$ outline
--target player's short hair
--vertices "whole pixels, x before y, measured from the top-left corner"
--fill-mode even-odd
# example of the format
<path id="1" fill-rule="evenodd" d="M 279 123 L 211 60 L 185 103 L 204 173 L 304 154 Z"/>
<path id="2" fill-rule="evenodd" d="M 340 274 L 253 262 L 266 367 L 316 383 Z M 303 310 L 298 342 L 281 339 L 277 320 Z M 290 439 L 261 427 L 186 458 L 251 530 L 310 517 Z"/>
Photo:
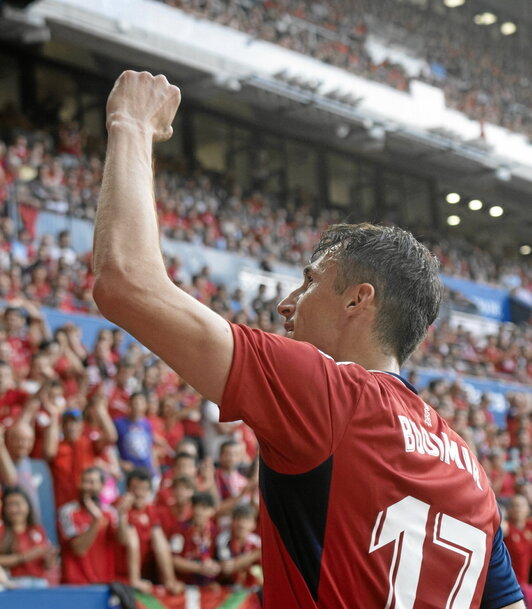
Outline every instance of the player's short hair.
<path id="1" fill-rule="evenodd" d="M 131 481 L 134 480 L 147 481 L 152 488 L 152 476 L 150 472 L 147 468 L 139 467 L 134 469 L 129 472 L 126 477 L 126 488 L 129 488 Z"/>
<path id="2" fill-rule="evenodd" d="M 191 499 L 192 506 L 196 506 L 198 505 L 206 507 L 215 508 L 215 502 L 213 497 L 211 493 L 207 492 L 195 492 Z"/>
<path id="3" fill-rule="evenodd" d="M 247 503 L 239 505 L 233 510 L 232 515 L 233 519 L 240 519 L 238 518 L 247 519 L 257 519 L 257 511 L 253 505 Z"/>
<path id="4" fill-rule="evenodd" d="M 350 284 L 369 283 L 374 287 L 378 310 L 374 329 L 377 337 L 386 352 L 395 356 L 400 365 L 409 357 L 423 339 L 429 327 L 437 317 L 443 293 L 443 286 L 438 274 L 439 262 L 412 234 L 398 227 L 379 226 L 366 223 L 352 225 L 348 224 L 331 225 L 322 235 L 318 244 L 311 257 L 311 262 L 330 251 L 337 266 L 336 291 L 341 294 Z"/>

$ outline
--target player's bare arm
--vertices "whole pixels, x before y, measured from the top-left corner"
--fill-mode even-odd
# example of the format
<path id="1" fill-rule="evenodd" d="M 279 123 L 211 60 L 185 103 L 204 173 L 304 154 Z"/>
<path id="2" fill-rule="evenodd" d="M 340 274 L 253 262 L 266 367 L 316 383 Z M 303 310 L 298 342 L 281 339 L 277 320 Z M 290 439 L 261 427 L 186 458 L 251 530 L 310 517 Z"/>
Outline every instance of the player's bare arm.
<path id="1" fill-rule="evenodd" d="M 232 360 L 233 338 L 228 322 L 175 286 L 167 276 L 160 248 L 153 187 L 152 146 L 154 142 L 167 140 L 172 134 L 172 123 L 180 102 L 180 91 L 163 76 L 126 71 L 119 77 L 108 99 L 107 110 L 108 147 L 104 174 L 95 227 L 94 250 L 95 287 L 94 298 L 101 311 L 107 318 L 124 328 L 165 361 L 202 394 L 214 402 L 220 402 Z"/>

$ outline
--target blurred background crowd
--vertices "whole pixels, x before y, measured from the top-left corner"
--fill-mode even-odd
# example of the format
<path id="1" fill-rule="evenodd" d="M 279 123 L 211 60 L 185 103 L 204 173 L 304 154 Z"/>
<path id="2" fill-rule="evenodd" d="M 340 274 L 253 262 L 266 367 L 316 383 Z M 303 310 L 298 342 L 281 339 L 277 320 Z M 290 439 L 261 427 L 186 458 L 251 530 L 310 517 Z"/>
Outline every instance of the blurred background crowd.
<path id="1" fill-rule="evenodd" d="M 41 213 L 71 220 L 94 220 L 103 169 L 103 141 L 76 120 L 32 120 L 13 103 L 0 109 L 0 483 L 3 489 L 0 532 L 0 585 L 6 588 L 64 583 L 81 584 L 121 580 L 143 591 L 174 595 L 190 584 L 212 589 L 222 586 L 258 590 L 261 584 L 260 541 L 258 534 L 257 442 L 251 430 L 242 422 L 219 423 L 217 406 L 204 399 L 158 359 L 100 317 L 92 297 L 93 278 L 90 250 L 81 251 L 68 228 L 47 232 L 37 229 Z M 422 396 L 467 442 L 485 468 L 501 506 L 506 539 L 520 583 L 527 589 L 532 565 L 532 391 L 532 269 L 525 257 L 505 256 L 500 249 L 481 248 L 473 242 L 414 222 L 408 227 L 439 258 L 443 275 L 507 290 L 522 309 L 515 322 L 487 322 L 478 307 L 458 291 L 447 289 L 442 314 L 405 367 L 404 374 L 420 391 Z M 308 3 L 291 0 L 163 0 L 171 6 L 405 91 L 413 77 L 443 88 L 448 105 L 481 122 L 488 121 L 532 136 L 528 61 L 516 43 L 495 33 L 488 40 L 463 12 L 451 20 L 433 8 L 398 1 L 340 0 Z M 304 266 L 323 228 L 345 220 L 345 208 L 313 205 L 303 198 L 286 201 L 270 189 L 258 166 L 245 186 L 232 172 L 222 172 L 180 160 L 160 158 L 156 164 L 155 197 L 161 236 L 171 242 L 184 243 L 255 259 L 261 275 L 276 281 L 277 264 Z M 180 255 L 164 254 L 168 274 L 174 283 L 230 321 L 284 335 L 276 305 L 284 295 L 281 281 L 273 294 L 264 282 L 249 290 L 215 280 L 209 264 L 193 273 Z M 375 40 L 423 60 L 423 68 L 415 74 L 389 59 L 378 62 L 371 53 Z M 474 326 L 453 322 L 453 310 L 474 316 Z M 497 382 L 502 391 L 481 390 L 469 380 Z M 89 315 L 99 330 L 90 340 L 82 333 Z M 62 313 L 62 323 L 51 322 L 55 313 Z"/>
<path id="2" fill-rule="evenodd" d="M 150 503 L 150 522 L 166 523 L 161 529 L 176 557 L 184 550 L 176 540 L 175 514 L 185 523 L 192 515 L 194 491 L 202 491 L 195 499 L 224 532 L 235 508 L 246 507 L 240 517 L 256 544 L 256 442 L 251 430 L 241 423 L 219 424 L 216 406 L 206 401 L 165 365 L 118 330 L 101 329 L 94 344 L 84 344 L 75 314 L 99 315 L 92 298 L 91 253 L 74 251 L 69 230 L 37 237 L 34 226 L 40 210 L 89 218 L 94 216 L 103 163 L 99 156 L 86 154 L 80 129 L 61 127 L 53 135 L 38 131 L 16 129 L 0 143 L 3 210 L 16 197 L 20 221 L 17 225 L 9 215 L 0 216 L 0 297 L 5 301 L 0 333 L 0 480 L 4 486 L 20 485 L 37 513 L 42 509 L 28 469 L 28 457 L 49 463 L 54 493 L 49 495 L 57 510 L 79 499 L 82 473 L 93 466 L 103 473 L 101 492 L 106 504 L 115 504 L 122 494 L 139 510 Z M 508 414 L 504 426 L 495 424 L 493 395 L 471 395 L 460 378 L 461 374 L 530 384 L 532 377 L 532 327 L 528 324 L 501 324 L 496 332 L 480 336 L 460 326 L 451 327 L 443 315 L 406 366 L 410 380 L 416 385 L 417 369 L 439 369 L 443 375 L 422 388 L 422 396 L 466 439 L 483 464 L 512 526 L 521 496 L 532 502 L 531 393 L 507 393 Z M 341 220 L 336 210 L 325 209 L 315 218 L 304 208 L 289 210 L 274 206 L 259 190 L 244 196 L 237 184 L 224 183 L 221 177 L 197 171 L 190 175 L 177 175 L 163 169 L 156 177 L 156 199 L 161 231 L 168 238 L 258 257 L 265 272 L 276 259 L 299 264 L 309 257 L 319 233 L 328 223 Z M 207 266 L 191 277 L 178 257 L 166 257 L 168 274 L 176 284 L 227 319 L 271 332 L 284 333 L 275 307 L 282 296 L 280 285 L 274 298 L 267 297 L 264 284 L 249 298 L 240 287 L 233 290 L 213 281 Z M 530 297 L 532 271 L 527 264 L 499 258 L 459 240 L 447 242 L 426 237 L 446 274 L 521 290 L 525 299 Z M 211 533 L 213 542 L 206 551 L 212 570 L 192 575 L 185 566 L 164 582 L 154 573 L 145 539 L 142 570 L 136 577 L 124 572 L 142 590 L 151 583 L 164 583 L 173 591 L 180 582 L 261 584 L 257 546 L 244 549 L 252 562 L 229 574 L 214 541 L 218 533 Z M 42 311 L 43 306 L 73 314 L 70 322 L 52 332 Z M 51 579 L 59 577 L 53 549 L 35 559 L 48 569 L 34 572 Z M 62 581 L 81 583 L 84 578 L 68 570 L 68 552 L 63 533 Z M 532 553 L 525 560 L 521 540 L 511 552 L 529 565 Z M 446 306 L 461 305 L 460 296 L 448 291 Z M 0 566 L 11 567 L 9 555 L 0 548 Z M 140 499 L 126 490 L 132 485 L 141 489 Z M 443 372 L 459 373 L 454 382 L 444 378 Z M 29 575 L 18 564 L 11 573 Z"/>
<path id="3" fill-rule="evenodd" d="M 525 50 L 516 41 L 499 34 L 488 36 L 472 22 L 472 12 L 465 10 L 452 18 L 434 3 L 414 3 L 391 0 L 376 3 L 369 0 L 344 0 L 305 2 L 298 0 L 164 0 L 167 4 L 196 15 L 242 31 L 254 38 L 262 39 L 336 66 L 368 79 L 384 83 L 400 90 L 408 90 L 410 80 L 417 79 L 440 87 L 444 90 L 447 105 L 463 112 L 475 120 L 490 122 L 532 136 L 532 125 L 529 60 Z M 374 57 L 368 44 L 369 39 L 376 39 L 385 46 L 399 48 L 423 63 L 413 74 L 399 59 Z"/>

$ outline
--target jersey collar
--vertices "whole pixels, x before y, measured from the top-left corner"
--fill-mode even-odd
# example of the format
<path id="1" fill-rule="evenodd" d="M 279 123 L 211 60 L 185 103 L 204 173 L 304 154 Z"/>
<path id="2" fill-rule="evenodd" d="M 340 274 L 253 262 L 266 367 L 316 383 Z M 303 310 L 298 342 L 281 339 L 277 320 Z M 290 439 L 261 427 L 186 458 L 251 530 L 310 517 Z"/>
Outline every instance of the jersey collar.
<path id="1" fill-rule="evenodd" d="M 391 372 L 387 371 L 375 370 L 369 370 L 369 372 L 375 372 L 389 375 L 394 377 L 401 381 L 405 386 L 415 394 L 418 395 L 418 392 L 416 388 L 408 381 L 404 378 L 398 374 Z"/>

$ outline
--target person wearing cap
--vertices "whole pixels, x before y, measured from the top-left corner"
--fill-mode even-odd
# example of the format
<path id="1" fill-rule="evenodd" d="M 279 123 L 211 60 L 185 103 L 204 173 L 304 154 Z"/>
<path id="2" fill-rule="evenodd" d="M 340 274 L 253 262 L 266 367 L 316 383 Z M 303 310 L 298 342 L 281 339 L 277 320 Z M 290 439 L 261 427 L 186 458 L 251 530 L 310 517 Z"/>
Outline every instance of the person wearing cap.
<path id="1" fill-rule="evenodd" d="M 62 415 L 62 439 L 60 439 L 60 412 L 58 408 L 54 408 L 51 412 L 51 421 L 44 438 L 43 452 L 45 458 L 49 461 L 53 479 L 56 508 L 78 497 L 81 474 L 85 469 L 94 465 L 97 458 L 106 446 L 116 442 L 117 436 L 114 425 L 107 411 L 105 400 L 100 400 L 95 406 L 95 412 L 101 431 L 100 436 L 96 441 L 83 435 L 82 411 L 78 408 L 69 408 Z"/>

